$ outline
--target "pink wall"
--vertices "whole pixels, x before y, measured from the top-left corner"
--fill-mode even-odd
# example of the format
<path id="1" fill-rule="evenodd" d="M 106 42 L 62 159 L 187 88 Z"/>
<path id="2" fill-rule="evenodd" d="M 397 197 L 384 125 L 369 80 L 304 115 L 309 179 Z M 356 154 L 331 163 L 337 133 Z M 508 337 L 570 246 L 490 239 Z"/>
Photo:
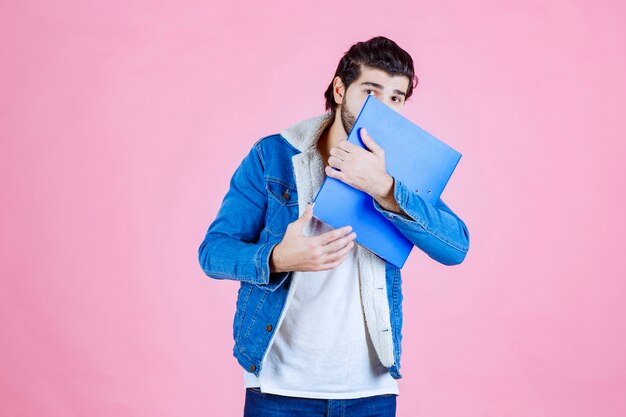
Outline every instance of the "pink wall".
<path id="1" fill-rule="evenodd" d="M 197 1 L 55 1 L 3 1 L 0 7 L 0 284 L 0 416 L 241 416 L 244 392 L 241 371 L 232 354 L 231 328 L 237 283 L 210 280 L 197 263 L 197 248 L 226 191 L 231 174 L 256 139 L 323 111 L 323 94 L 341 55 L 354 42 L 382 34 L 394 39 L 414 56 L 420 83 L 404 114 L 464 154 L 443 198 L 469 225 L 472 245 L 465 263 L 455 267 L 441 266 L 416 249 L 403 270 L 405 327 L 398 416 L 459 417 L 626 416 L 625 226 L 624 145 L 626 7 L 619 1 L 468 2 L 440 0 L 381 2 L 243 2 L 220 5 Z"/>

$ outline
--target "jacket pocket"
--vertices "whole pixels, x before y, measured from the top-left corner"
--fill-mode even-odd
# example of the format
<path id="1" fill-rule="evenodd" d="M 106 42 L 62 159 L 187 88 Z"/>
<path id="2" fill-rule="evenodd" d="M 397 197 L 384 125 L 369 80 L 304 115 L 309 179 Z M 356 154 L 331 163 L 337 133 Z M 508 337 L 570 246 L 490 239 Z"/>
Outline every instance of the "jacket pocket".
<path id="1" fill-rule="evenodd" d="M 268 198 L 268 204 L 265 221 L 267 231 L 275 236 L 283 236 L 289 223 L 295 220 L 298 216 L 298 196 L 296 186 L 278 178 L 267 177 L 265 182 Z"/>

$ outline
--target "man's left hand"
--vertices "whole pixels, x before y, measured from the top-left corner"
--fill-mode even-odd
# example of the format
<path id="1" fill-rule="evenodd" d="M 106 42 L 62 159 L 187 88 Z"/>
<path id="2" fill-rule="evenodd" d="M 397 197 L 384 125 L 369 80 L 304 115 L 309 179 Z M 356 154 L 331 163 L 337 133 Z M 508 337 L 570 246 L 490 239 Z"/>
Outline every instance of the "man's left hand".
<path id="1" fill-rule="evenodd" d="M 326 174 L 368 194 L 374 198 L 387 198 L 392 191 L 393 183 L 393 177 L 388 174 L 386 170 L 384 151 L 365 130 L 365 128 L 361 128 L 360 132 L 362 141 L 369 150 L 365 149 L 346 140 L 341 142 L 330 150 L 329 165 L 325 169 Z"/>

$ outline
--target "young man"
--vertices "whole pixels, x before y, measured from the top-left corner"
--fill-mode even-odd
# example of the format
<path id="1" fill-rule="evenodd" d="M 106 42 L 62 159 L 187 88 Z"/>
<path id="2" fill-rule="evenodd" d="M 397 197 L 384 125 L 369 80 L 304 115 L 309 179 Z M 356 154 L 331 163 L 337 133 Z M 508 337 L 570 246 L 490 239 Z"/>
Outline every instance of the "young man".
<path id="1" fill-rule="evenodd" d="M 216 218 L 211 224 L 199 249 L 199 263 L 210 278 L 240 280 L 233 326 L 234 347 L 233 353 L 244 370 L 245 400 L 244 415 L 342 415 L 395 416 L 401 353 L 402 295 L 400 270 L 354 242 L 355 236 L 349 225 L 335 230 L 314 218 L 310 204 L 327 174 L 373 196 L 373 206 L 431 258 L 447 266 L 463 262 L 469 247 L 469 234 L 466 225 L 441 199 L 434 205 L 428 204 L 415 192 L 387 173 L 383 149 L 367 134 L 362 137 L 368 150 L 349 143 L 346 139 L 367 96 L 371 94 L 400 113 L 413 90 L 414 70 L 411 56 L 390 39 L 377 37 L 352 46 L 341 59 L 334 77 L 325 94 L 327 113 L 299 122 L 281 132 L 258 140 L 236 170 Z"/>

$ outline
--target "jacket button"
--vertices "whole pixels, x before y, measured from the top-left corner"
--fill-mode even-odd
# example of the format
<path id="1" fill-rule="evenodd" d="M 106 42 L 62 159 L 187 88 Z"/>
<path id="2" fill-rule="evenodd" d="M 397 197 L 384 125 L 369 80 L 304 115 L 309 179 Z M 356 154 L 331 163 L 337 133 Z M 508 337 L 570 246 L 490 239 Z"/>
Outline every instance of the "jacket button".
<path id="1" fill-rule="evenodd" d="M 290 191 L 286 190 L 283 195 L 283 198 L 286 200 L 290 199 L 289 198 L 289 192 Z"/>
<path id="2" fill-rule="evenodd" d="M 254 372 L 256 370 L 256 366 L 253 364 L 251 364 L 249 370 L 250 368 L 250 371 Z"/>
<path id="3" fill-rule="evenodd" d="M 271 324 L 269 324 L 266 326 L 266 330 L 269 332 L 271 332 L 273 328 Z"/>

